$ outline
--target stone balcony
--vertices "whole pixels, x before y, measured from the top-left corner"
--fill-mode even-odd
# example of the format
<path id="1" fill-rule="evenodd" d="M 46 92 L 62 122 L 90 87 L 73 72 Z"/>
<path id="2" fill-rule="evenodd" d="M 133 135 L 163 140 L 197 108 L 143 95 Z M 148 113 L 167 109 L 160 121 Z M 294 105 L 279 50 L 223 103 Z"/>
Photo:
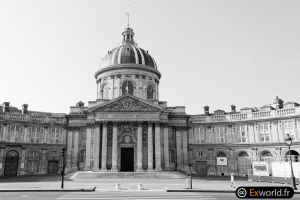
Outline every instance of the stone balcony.
<path id="1" fill-rule="evenodd" d="M 286 118 L 290 117 L 299 116 L 300 118 L 300 107 L 296 107 L 292 108 L 289 108 L 279 109 L 267 111 L 260 111 L 245 113 L 230 113 L 222 115 L 192 115 L 190 120 L 194 123 L 204 123 L 225 122 L 245 121 L 252 120 L 258 120 L 278 118 Z"/>

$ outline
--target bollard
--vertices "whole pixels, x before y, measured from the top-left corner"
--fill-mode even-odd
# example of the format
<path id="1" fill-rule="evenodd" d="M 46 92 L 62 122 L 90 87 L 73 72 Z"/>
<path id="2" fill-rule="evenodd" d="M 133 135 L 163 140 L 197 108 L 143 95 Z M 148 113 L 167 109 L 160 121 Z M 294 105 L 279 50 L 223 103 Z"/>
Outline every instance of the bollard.
<path id="1" fill-rule="evenodd" d="M 186 189 L 191 189 L 191 182 L 190 178 L 186 178 Z"/>
<path id="2" fill-rule="evenodd" d="M 138 190 L 143 190 L 142 186 L 143 185 L 139 183 L 138 186 Z"/>
<path id="3" fill-rule="evenodd" d="M 118 182 L 116 185 L 116 190 L 120 190 L 120 184 Z"/>

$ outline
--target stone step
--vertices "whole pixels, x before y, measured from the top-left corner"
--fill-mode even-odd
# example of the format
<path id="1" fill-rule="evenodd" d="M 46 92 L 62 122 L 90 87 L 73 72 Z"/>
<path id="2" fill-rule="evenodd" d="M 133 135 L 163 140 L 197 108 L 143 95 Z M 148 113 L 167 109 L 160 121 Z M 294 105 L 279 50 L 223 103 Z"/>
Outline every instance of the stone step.
<path id="1" fill-rule="evenodd" d="M 77 171 L 79 172 L 75 172 L 70 178 L 72 179 L 83 178 L 129 178 L 127 179 L 134 178 L 145 178 L 164 179 L 181 179 L 186 178 L 186 175 L 183 174 L 179 172 L 103 172 L 83 171 Z"/>

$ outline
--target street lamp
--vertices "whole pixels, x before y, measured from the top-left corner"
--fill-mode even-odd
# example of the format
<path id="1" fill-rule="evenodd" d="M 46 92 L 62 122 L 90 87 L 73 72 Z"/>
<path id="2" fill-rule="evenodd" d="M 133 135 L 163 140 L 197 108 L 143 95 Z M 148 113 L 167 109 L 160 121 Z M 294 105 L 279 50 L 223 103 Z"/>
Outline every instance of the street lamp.
<path id="1" fill-rule="evenodd" d="M 192 189 L 192 155 L 191 157 L 192 153 L 192 149 L 189 149 L 189 159 L 188 163 L 189 169 L 189 179 L 190 183 L 189 186 L 190 184 L 190 189 Z"/>
<path id="2" fill-rule="evenodd" d="M 292 161 L 291 155 L 290 148 L 291 147 L 293 138 L 289 135 L 291 134 L 286 134 L 285 139 L 285 141 L 288 147 L 289 151 L 290 164 L 291 168 L 291 172 L 292 186 L 294 190 L 297 190 L 295 178 L 293 170 Z"/>

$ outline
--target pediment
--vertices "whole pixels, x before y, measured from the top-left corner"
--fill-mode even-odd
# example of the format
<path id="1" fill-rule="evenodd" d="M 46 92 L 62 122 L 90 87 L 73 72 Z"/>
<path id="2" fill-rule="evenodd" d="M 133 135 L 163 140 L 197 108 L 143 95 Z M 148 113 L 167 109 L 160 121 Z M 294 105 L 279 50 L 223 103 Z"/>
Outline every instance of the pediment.
<path id="1" fill-rule="evenodd" d="M 100 105 L 92 110 L 95 112 L 160 112 L 161 110 L 161 108 L 148 102 L 130 95 L 126 95 L 121 97 L 120 97 L 109 102 L 101 105 Z"/>

